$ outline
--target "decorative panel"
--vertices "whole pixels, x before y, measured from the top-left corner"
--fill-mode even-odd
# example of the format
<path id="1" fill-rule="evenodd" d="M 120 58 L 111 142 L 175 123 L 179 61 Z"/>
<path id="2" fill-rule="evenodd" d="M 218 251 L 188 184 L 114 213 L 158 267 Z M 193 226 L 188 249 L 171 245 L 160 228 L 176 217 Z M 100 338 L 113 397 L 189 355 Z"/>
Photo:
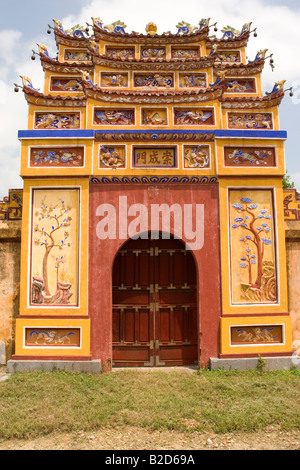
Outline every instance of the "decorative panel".
<path id="1" fill-rule="evenodd" d="M 128 87 L 128 74 L 126 73 L 112 72 L 101 72 L 101 87 Z"/>
<path id="2" fill-rule="evenodd" d="M 164 47 L 153 47 L 155 48 L 143 47 L 145 48 L 141 48 L 141 53 L 140 51 L 141 57 L 142 58 L 166 58 L 166 48 Z"/>
<path id="3" fill-rule="evenodd" d="M 106 55 L 112 58 L 127 58 L 131 57 L 134 58 L 135 56 L 135 48 L 133 47 L 112 47 L 106 46 Z"/>
<path id="4" fill-rule="evenodd" d="M 84 147 L 64 147 L 60 148 L 48 147 L 41 147 L 37 148 L 30 148 L 30 167 L 84 167 Z"/>
<path id="5" fill-rule="evenodd" d="M 224 147 L 224 166 L 237 167 L 235 166 L 242 167 L 276 167 L 276 157 L 275 148 L 253 147 Z"/>
<path id="6" fill-rule="evenodd" d="M 234 79 L 228 79 L 228 84 L 230 84 L 231 85 L 227 88 L 226 93 L 256 93 L 256 86 L 255 79 L 253 78 L 242 79 L 236 78 L 232 78 Z"/>
<path id="7" fill-rule="evenodd" d="M 80 347 L 80 328 L 25 328 L 25 346 L 28 347 Z"/>
<path id="8" fill-rule="evenodd" d="M 141 124 L 144 125 L 150 125 L 154 126 L 161 125 L 167 125 L 168 123 L 167 110 L 166 108 L 143 108 L 141 111 Z"/>
<path id="9" fill-rule="evenodd" d="M 246 113 L 248 114 L 240 113 L 234 113 L 228 112 L 228 127 L 232 129 L 273 129 L 273 122 L 271 113 Z"/>
<path id="10" fill-rule="evenodd" d="M 233 63 L 240 62 L 241 60 L 240 55 L 240 51 L 222 50 L 221 51 L 217 50 L 217 55 L 216 62 L 229 63 Z"/>
<path id="11" fill-rule="evenodd" d="M 169 88 L 174 86 L 174 79 L 173 74 L 161 73 L 138 73 L 134 74 L 134 86 L 137 87 L 165 87 Z"/>
<path id="12" fill-rule="evenodd" d="M 254 326 L 239 326 L 231 327 L 231 345 L 240 345 L 247 344 L 245 345 L 266 344 L 279 344 L 283 342 L 283 330 L 282 325 L 264 325 Z"/>
<path id="13" fill-rule="evenodd" d="M 190 145 L 188 146 L 184 146 L 184 168 L 210 168 L 210 147 L 207 145 L 202 145 L 194 146 Z"/>
<path id="14" fill-rule="evenodd" d="M 112 146 L 100 146 L 99 164 L 99 168 L 108 168 L 112 169 L 119 168 L 125 168 L 125 146 L 116 145 Z"/>
<path id="15" fill-rule="evenodd" d="M 199 47 L 171 47 L 171 58 L 193 59 L 199 58 L 200 56 L 200 51 Z"/>
<path id="16" fill-rule="evenodd" d="M 278 292 L 276 266 L 276 244 L 274 230 L 275 226 L 273 204 L 273 194 L 271 190 L 242 190 L 231 189 L 229 195 L 230 252 L 231 266 L 231 298 L 232 304 L 259 304 L 266 303 L 270 304 L 278 302 Z"/>
<path id="17" fill-rule="evenodd" d="M 79 270 L 78 265 L 80 216 L 79 211 L 79 189 L 56 188 L 56 189 L 44 188 L 42 189 L 34 189 L 32 195 L 31 247 L 30 268 L 31 287 L 30 292 L 30 304 L 41 306 L 78 306 L 78 299 Z"/>
<path id="18" fill-rule="evenodd" d="M 35 129 L 80 129 L 80 113 L 78 112 L 71 113 L 53 112 L 43 112 L 35 114 L 35 121 L 34 125 Z"/>
<path id="19" fill-rule="evenodd" d="M 50 90 L 53 91 L 57 91 L 64 92 L 62 91 L 71 92 L 79 92 L 83 91 L 82 85 L 80 84 L 78 80 L 82 80 L 80 76 L 76 77 L 62 77 L 52 76 L 50 82 Z"/>
<path id="20" fill-rule="evenodd" d="M 176 147 L 147 147 L 143 148 L 141 147 L 137 147 L 133 149 L 133 166 L 137 168 L 154 167 L 165 167 L 172 168 L 176 167 Z"/>
<path id="21" fill-rule="evenodd" d="M 94 125 L 134 125 L 135 116 L 134 109 L 122 109 L 124 108 L 116 109 L 105 109 L 95 108 L 94 113 Z"/>
<path id="22" fill-rule="evenodd" d="M 78 50 L 72 49 L 65 49 L 64 52 L 64 60 L 69 61 L 73 61 L 78 62 L 87 61 L 91 58 L 87 55 L 87 51 L 83 49 L 76 49 Z"/>
<path id="23" fill-rule="evenodd" d="M 214 125 L 214 112 L 213 108 L 174 108 L 174 125 L 194 125 L 198 126 L 209 125 Z"/>
<path id="24" fill-rule="evenodd" d="M 194 87 L 199 88 L 206 88 L 207 84 L 206 74 L 204 73 L 179 73 L 179 86 L 181 87 L 190 88 Z"/>

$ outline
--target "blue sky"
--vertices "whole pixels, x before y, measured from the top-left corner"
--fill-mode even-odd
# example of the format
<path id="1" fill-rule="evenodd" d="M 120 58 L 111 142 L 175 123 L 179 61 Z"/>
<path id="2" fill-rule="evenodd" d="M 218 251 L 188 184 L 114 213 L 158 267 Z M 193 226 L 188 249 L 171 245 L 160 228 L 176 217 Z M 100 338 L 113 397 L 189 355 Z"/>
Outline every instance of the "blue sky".
<path id="1" fill-rule="evenodd" d="M 17 129 L 27 129 L 27 104 L 22 93 L 13 93 L 13 82 L 21 84 L 20 75 L 26 75 L 32 78 L 33 84 L 38 88 L 43 88 L 43 74 L 39 59 L 31 62 L 32 49 L 37 50 L 36 42 L 45 43 L 54 57 L 56 50 L 53 34 L 46 34 L 48 23 L 53 25 L 53 18 L 62 20 L 65 28 L 80 24 L 91 23 L 91 16 L 101 17 L 106 25 L 120 19 L 127 25 L 126 32 L 137 31 L 143 33 L 148 22 L 153 21 L 158 25 L 158 34 L 170 30 L 175 33 L 177 21 L 185 20 L 196 26 L 201 18 L 211 17 L 211 23 L 217 21 L 219 30 L 216 34 L 219 38 L 223 26 L 230 25 L 238 29 L 251 20 L 258 31 L 258 38 L 251 37 L 248 48 L 248 58 L 252 61 L 259 49 L 269 48 L 269 53 L 274 53 L 275 69 L 273 73 L 267 62 L 263 75 L 263 92 L 271 90 L 275 81 L 286 79 L 286 88 L 294 86 L 294 97 L 290 98 L 287 92 L 280 108 L 280 117 L 281 129 L 288 131 L 288 139 L 285 145 L 286 153 L 286 168 L 300 191 L 300 171 L 298 141 L 300 126 L 300 64 L 299 57 L 300 35 L 300 2 L 296 0 L 216 0 L 209 2 L 205 0 L 163 0 L 152 0 L 150 5 L 138 0 L 57 0 L 29 0 L 31 2 L 0 0 L 1 11 L 0 22 L 0 199 L 7 195 L 9 188 L 23 187 L 19 174 L 20 144 L 17 138 Z"/>

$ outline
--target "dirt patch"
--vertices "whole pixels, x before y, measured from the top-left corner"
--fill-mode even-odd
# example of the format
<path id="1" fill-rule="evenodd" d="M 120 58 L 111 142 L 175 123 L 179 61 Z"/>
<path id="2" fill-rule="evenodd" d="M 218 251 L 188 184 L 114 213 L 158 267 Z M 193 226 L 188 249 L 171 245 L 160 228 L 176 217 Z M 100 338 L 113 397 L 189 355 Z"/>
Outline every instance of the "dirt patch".
<path id="1" fill-rule="evenodd" d="M 94 432 L 82 432 L 67 434 L 53 434 L 31 440 L 18 440 L 0 441 L 0 450 L 300 450 L 300 432 L 282 432 L 272 429 L 266 431 L 254 433 L 238 433 L 219 435 L 208 433 L 193 432 L 183 433 L 168 431 L 150 431 L 134 427 L 128 427 L 120 429 L 104 429 Z"/>

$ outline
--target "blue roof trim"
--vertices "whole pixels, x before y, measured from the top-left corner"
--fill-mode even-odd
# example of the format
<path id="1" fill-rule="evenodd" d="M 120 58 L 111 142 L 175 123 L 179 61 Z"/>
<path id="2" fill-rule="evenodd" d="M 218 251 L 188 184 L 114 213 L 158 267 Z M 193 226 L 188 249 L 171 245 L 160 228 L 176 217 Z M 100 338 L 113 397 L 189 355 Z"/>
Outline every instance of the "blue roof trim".
<path id="1" fill-rule="evenodd" d="M 216 138 L 258 138 L 281 139 L 287 139 L 287 131 L 265 130 L 227 130 L 213 129 L 215 130 L 200 129 L 195 130 L 189 129 L 185 130 L 181 129 L 163 130 L 159 129 L 143 130 L 139 129 L 121 130 L 116 129 L 108 130 L 83 130 L 85 129 L 78 130 L 60 129 L 58 130 L 20 130 L 18 133 L 18 139 L 35 138 L 35 139 L 44 138 L 94 138 L 96 134 L 100 135 L 106 133 L 125 134 L 137 133 L 154 135 L 163 134 L 214 134 Z"/>
<path id="2" fill-rule="evenodd" d="M 215 136 L 218 138 L 225 137 L 248 138 L 260 138 L 281 139 L 287 139 L 287 131 L 267 130 L 215 130 Z"/>
<path id="3" fill-rule="evenodd" d="M 53 137 L 60 138 L 94 138 L 94 130 L 80 130 L 60 129 L 58 130 L 20 130 L 18 133 L 18 139 L 35 138 L 49 138 Z"/>

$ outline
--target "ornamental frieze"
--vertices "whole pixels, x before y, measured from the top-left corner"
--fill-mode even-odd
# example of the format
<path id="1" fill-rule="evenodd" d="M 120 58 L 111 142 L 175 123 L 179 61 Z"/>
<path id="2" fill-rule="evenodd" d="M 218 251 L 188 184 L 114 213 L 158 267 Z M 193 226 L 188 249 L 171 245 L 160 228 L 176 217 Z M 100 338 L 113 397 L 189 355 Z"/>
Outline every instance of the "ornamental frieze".
<path id="1" fill-rule="evenodd" d="M 193 141 L 197 142 L 204 141 L 214 141 L 215 136 L 213 132 L 211 133 L 197 133 L 189 132 L 185 133 L 183 132 L 177 133 L 176 131 L 167 133 L 161 132 L 157 133 L 145 132 L 136 132 L 132 131 L 126 132 L 126 136 L 122 133 L 116 132 L 99 132 L 95 131 L 95 141 L 121 142 L 125 140 L 129 142 L 135 141 L 139 141 L 148 142 L 155 141 L 159 142 L 160 141 L 164 142 L 171 141 Z"/>
<path id="2" fill-rule="evenodd" d="M 84 147 L 65 147 L 61 148 L 45 147 L 40 148 L 31 148 L 30 153 L 30 167 L 84 167 Z"/>
<path id="3" fill-rule="evenodd" d="M 134 176 L 128 175 L 130 176 L 107 176 L 91 177 L 89 181 L 93 184 L 126 184 L 130 183 L 143 184 L 217 184 L 219 179 L 215 176 Z"/>
<path id="4" fill-rule="evenodd" d="M 80 129 L 80 112 L 74 113 L 67 113 L 51 112 L 53 113 L 45 112 L 37 113 L 35 115 L 34 129 Z"/>
<path id="5" fill-rule="evenodd" d="M 271 113 L 246 113 L 248 114 L 240 113 L 232 113 L 228 112 L 228 128 L 233 129 L 273 129 L 273 122 Z"/>
<path id="6" fill-rule="evenodd" d="M 249 147 L 224 147 L 224 165 L 230 167 L 236 166 L 241 167 L 276 167 L 276 157 L 275 148 Z"/>

